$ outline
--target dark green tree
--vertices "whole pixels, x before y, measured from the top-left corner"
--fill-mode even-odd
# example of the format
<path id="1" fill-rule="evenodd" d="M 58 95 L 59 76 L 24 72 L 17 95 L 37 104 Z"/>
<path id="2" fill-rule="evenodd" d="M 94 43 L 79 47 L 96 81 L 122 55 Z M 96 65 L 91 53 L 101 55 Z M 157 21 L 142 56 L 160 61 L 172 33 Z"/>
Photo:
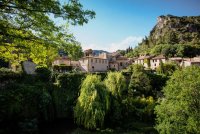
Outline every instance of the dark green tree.
<path id="1" fill-rule="evenodd" d="M 132 74 L 131 79 L 129 84 L 129 88 L 128 91 L 131 96 L 137 96 L 148 95 L 148 91 L 149 92 L 151 88 L 150 81 L 146 73 L 142 71 L 134 71 Z"/>

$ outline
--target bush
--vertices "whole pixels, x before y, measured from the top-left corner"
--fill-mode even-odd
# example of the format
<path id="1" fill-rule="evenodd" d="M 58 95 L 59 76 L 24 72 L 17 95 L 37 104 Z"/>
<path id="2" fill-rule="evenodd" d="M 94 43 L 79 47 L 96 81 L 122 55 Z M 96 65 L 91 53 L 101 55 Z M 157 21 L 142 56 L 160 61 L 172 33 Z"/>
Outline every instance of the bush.
<path id="1" fill-rule="evenodd" d="M 21 77 L 21 73 L 17 72 L 13 72 L 12 70 L 5 68 L 0 68 L 0 81 L 4 81 L 13 80 L 19 79 Z"/>
<path id="2" fill-rule="evenodd" d="M 44 82 L 46 82 L 50 80 L 51 72 L 46 66 L 37 66 L 35 71 L 39 79 L 40 80 Z"/>
<path id="3" fill-rule="evenodd" d="M 45 85 L 39 83 L 34 85 L 20 84 L 16 83 L 13 85 L 8 86 L 6 90 L 2 91 L 1 89 L 0 92 L 0 119 L 0 124 L 5 124 L 5 126 L 0 127 L 0 129 L 6 130 L 12 133 L 13 132 L 11 131 L 16 132 L 16 128 L 20 130 L 17 130 L 21 132 L 18 133 L 21 133 L 25 131 L 37 131 L 38 122 L 36 121 L 50 120 L 52 115 L 52 111 L 50 111 L 51 103 L 52 102 L 51 97 L 48 91 L 46 90 Z M 31 121 L 36 120 L 33 122 Z"/>

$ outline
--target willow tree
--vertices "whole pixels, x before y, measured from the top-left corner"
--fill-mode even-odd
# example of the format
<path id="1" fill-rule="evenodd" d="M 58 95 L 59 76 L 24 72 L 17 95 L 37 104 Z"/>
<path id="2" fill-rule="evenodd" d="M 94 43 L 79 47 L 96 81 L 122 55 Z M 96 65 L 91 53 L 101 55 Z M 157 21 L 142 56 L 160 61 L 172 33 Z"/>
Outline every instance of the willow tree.
<path id="1" fill-rule="evenodd" d="M 82 49 L 78 49 L 80 45 L 76 42 L 72 34 L 69 33 L 67 28 L 54 22 L 57 19 L 66 23 L 70 23 L 73 25 L 82 25 L 88 22 L 88 20 L 94 18 L 95 14 L 93 11 L 88 10 L 84 10 L 79 0 L 66 0 L 66 2 L 61 2 L 61 3 L 57 0 L 3 0 L 0 3 L 0 58 L 4 58 L 5 60 L 19 62 L 29 58 L 35 59 L 37 61 L 37 57 L 45 57 L 46 61 L 51 55 L 55 55 L 57 50 L 61 49 L 66 50 L 73 55 L 74 51 L 78 52 Z M 44 52 L 41 56 L 36 56 L 39 54 L 41 45 L 43 49 L 48 51 L 41 51 Z M 33 55 L 31 58 L 30 54 L 31 50 L 39 53 Z M 69 50 L 69 44 L 71 49 L 71 43 L 76 49 Z M 54 53 L 49 54 L 49 50 Z M 54 52 L 53 49 L 58 49 Z"/>
<path id="2" fill-rule="evenodd" d="M 107 76 L 107 77 L 104 82 L 107 89 L 110 94 L 110 96 L 111 104 L 109 113 L 110 113 L 108 117 L 108 121 L 111 121 L 112 124 L 119 124 L 123 116 L 122 109 L 122 103 L 123 95 L 126 90 L 126 80 L 122 73 L 120 72 L 109 72 Z"/>
<path id="3" fill-rule="evenodd" d="M 200 97 L 200 67 L 194 66 L 186 68 L 185 69 L 176 71 L 171 77 L 163 91 L 164 91 L 164 98 L 162 98 L 159 105 L 155 107 L 155 112 L 157 116 L 157 122 L 156 129 L 157 129 L 159 133 L 163 134 L 170 133 L 175 133 L 180 134 L 184 133 L 199 134 L 200 130 Z"/>
<path id="4" fill-rule="evenodd" d="M 78 125 L 81 125 L 88 129 L 93 129 L 100 128 L 104 126 L 104 123 L 105 117 L 109 109 L 109 96 L 104 85 L 101 81 L 101 79 L 99 76 L 95 75 L 88 75 L 84 81 L 83 81 L 80 92 L 80 96 L 78 98 L 76 105 L 74 109 L 74 116 L 75 120 Z"/>

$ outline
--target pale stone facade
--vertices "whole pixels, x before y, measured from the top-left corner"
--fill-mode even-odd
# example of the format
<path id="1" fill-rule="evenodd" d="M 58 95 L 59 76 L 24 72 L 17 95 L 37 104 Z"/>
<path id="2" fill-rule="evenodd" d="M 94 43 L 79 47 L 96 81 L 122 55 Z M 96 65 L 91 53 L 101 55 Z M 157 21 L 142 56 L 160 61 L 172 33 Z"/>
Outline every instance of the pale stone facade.
<path id="1" fill-rule="evenodd" d="M 137 59 L 136 59 L 134 63 L 136 64 L 140 64 L 144 66 L 146 68 L 150 68 L 151 67 L 150 63 L 150 59 L 154 56 L 146 55 L 139 55 L 141 56 Z"/>
<path id="2" fill-rule="evenodd" d="M 86 57 L 84 57 L 79 60 L 81 66 L 81 70 L 85 72 L 104 72 L 108 70 L 108 65 L 109 67 L 108 62 L 108 60 L 106 59 L 96 57 L 88 56 Z"/>
<path id="3" fill-rule="evenodd" d="M 200 66 L 200 57 L 195 57 L 193 58 L 183 58 L 183 59 L 180 65 L 183 67 L 187 67 L 193 65 Z"/>
<path id="4" fill-rule="evenodd" d="M 160 56 L 155 57 L 151 59 L 150 58 L 150 63 L 151 67 L 150 68 L 154 70 L 160 66 L 161 62 L 164 63 L 166 63 L 166 58 L 162 55 L 158 55 Z"/>
<path id="5" fill-rule="evenodd" d="M 65 56 L 61 57 L 59 57 L 54 60 L 52 64 L 53 65 L 62 65 L 71 66 L 71 59 Z"/>

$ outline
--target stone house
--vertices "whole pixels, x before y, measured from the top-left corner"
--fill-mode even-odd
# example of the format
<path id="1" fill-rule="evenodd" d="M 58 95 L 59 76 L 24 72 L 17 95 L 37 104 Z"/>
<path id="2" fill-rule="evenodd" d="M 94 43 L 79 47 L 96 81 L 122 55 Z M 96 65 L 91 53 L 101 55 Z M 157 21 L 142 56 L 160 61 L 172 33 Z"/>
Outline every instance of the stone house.
<path id="1" fill-rule="evenodd" d="M 164 63 L 168 62 L 167 61 L 166 59 L 163 55 L 159 55 L 159 56 L 154 57 L 150 59 L 150 63 L 151 67 L 150 68 L 154 70 L 160 66 L 161 62 Z"/>
<path id="2" fill-rule="evenodd" d="M 182 60 L 183 62 L 183 58 L 181 57 L 171 57 L 173 58 L 169 58 L 169 62 L 173 62 L 180 66 L 181 66 Z"/>
<path id="3" fill-rule="evenodd" d="M 181 63 L 182 68 L 183 67 L 187 67 L 193 65 L 195 65 L 200 66 L 200 57 L 195 57 L 193 58 L 183 58 L 182 62 Z"/>
<path id="4" fill-rule="evenodd" d="M 144 66 L 146 68 L 150 68 L 151 67 L 150 60 L 153 56 L 149 55 L 141 55 L 137 58 L 139 59 L 136 59 L 134 63 L 136 64 L 140 64 Z"/>
<path id="5" fill-rule="evenodd" d="M 131 60 L 126 57 L 122 56 L 119 52 L 113 52 L 115 53 L 108 54 L 109 65 L 109 69 L 114 69 L 118 71 L 119 71 L 126 68 L 127 66 L 131 64 Z"/>
<path id="6" fill-rule="evenodd" d="M 58 57 L 54 60 L 52 64 L 53 66 L 56 65 L 62 65 L 71 66 L 71 59 L 66 56 L 61 56 L 63 57 Z"/>
<path id="7" fill-rule="evenodd" d="M 92 52 L 92 50 L 86 50 L 84 53 L 84 57 L 83 57 L 79 60 L 80 64 L 80 67 L 81 71 L 86 72 L 104 72 L 108 70 L 109 66 L 108 64 L 109 64 L 107 57 L 107 54 L 105 53 L 99 54 L 98 56 L 94 56 Z"/>

